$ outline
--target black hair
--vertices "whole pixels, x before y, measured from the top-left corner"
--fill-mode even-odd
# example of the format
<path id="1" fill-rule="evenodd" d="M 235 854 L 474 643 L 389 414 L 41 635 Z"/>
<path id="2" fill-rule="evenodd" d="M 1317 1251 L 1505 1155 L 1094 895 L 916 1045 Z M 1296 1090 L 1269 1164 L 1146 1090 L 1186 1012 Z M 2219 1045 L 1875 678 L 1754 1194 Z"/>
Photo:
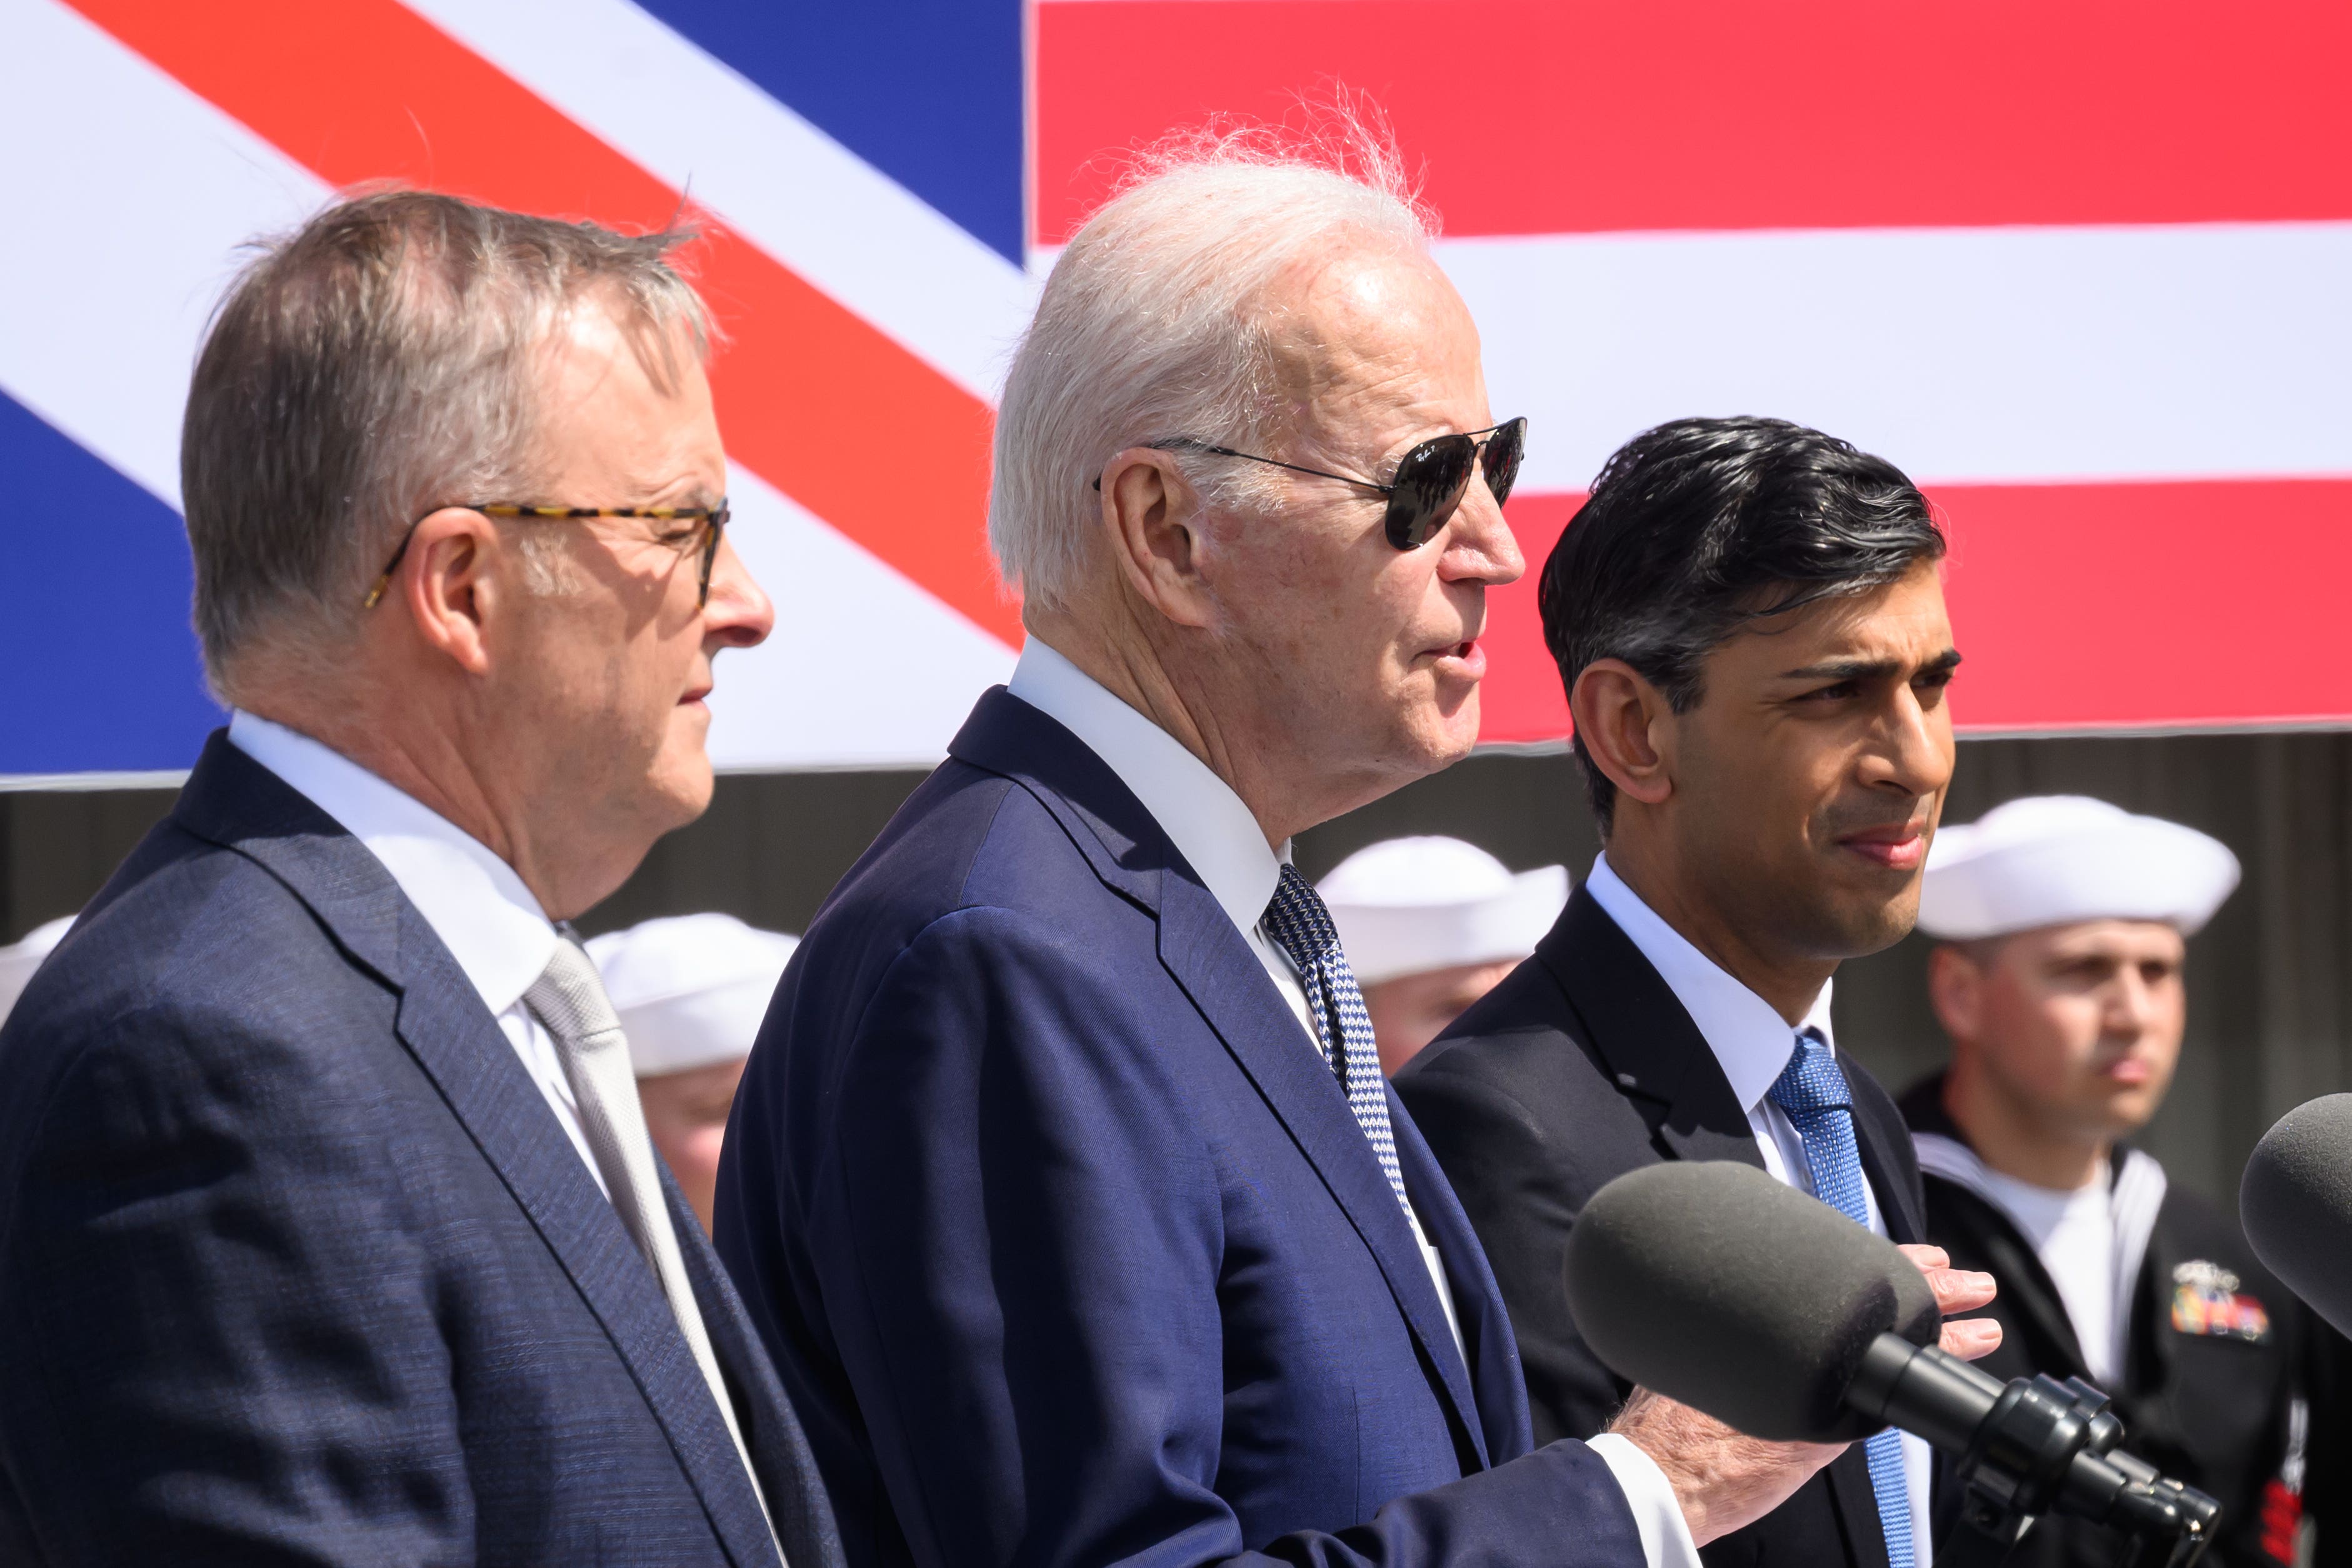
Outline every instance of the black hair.
<path id="1" fill-rule="evenodd" d="M 1586 667 L 1605 657 L 1623 660 L 1661 692 L 1678 714 L 1701 699 L 1701 667 L 1706 656 L 1749 622 L 1891 583 L 1945 552 L 1945 540 L 1920 490 L 1895 465 L 1819 432 L 1780 419 L 1684 418 L 1638 434 L 1611 456 L 1544 567 L 1538 597 L 1545 638 L 1568 691 Z M 1577 736 L 1574 744 L 1596 819 L 1605 837 L 1612 823 L 1615 789 Z"/>

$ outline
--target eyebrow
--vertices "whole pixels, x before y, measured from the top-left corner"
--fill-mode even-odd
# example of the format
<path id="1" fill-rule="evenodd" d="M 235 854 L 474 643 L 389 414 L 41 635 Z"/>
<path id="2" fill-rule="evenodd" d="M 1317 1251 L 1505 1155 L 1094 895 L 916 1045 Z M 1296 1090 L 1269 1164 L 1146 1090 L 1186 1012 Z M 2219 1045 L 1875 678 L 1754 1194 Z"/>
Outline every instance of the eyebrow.
<path id="1" fill-rule="evenodd" d="M 1837 682 L 1888 678 L 1904 673 L 1904 662 L 1894 659 L 1873 660 L 1840 660 L 1827 661 L 1782 672 L 1781 678 L 1794 680 L 1828 680 Z M 1918 674 L 1948 673 L 1962 664 L 1962 655 L 1955 649 L 1948 648 L 1919 667 Z"/>

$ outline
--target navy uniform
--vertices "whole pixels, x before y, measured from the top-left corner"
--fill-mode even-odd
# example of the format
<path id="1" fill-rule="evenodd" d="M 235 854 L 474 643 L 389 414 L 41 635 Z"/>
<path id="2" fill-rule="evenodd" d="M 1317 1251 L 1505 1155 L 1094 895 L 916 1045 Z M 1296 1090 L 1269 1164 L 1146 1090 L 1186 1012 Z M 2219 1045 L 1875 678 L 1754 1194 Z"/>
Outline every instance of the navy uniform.
<path id="1" fill-rule="evenodd" d="M 2132 1454 L 2213 1496 L 2224 1506 L 2223 1526 L 2207 1562 L 2231 1568 L 2278 1568 L 2294 1563 L 2312 1457 L 2306 1310 L 2257 1261 L 2233 1218 L 2201 1197 L 2170 1185 L 2151 1155 L 2120 1146 L 2111 1162 L 2108 1193 L 2129 1287 L 2118 1292 L 2119 1351 L 2112 1359 L 2087 1354 L 2050 1270 L 1944 1110 L 1940 1073 L 1907 1092 L 1900 1103 L 1920 1150 L 1928 1239 L 1949 1253 L 1955 1267 L 1994 1274 L 2000 1294 L 1983 1314 L 2000 1322 L 2003 1343 L 1977 1365 L 2000 1380 L 2042 1373 L 2084 1377 L 2111 1396 Z M 2106 1568 L 2118 1561 L 2122 1540 L 2099 1527 L 2052 1518 L 2040 1523 L 2011 1560 L 2015 1568 Z M 1938 1498 L 1939 1521 L 1954 1500 Z"/>
<path id="2" fill-rule="evenodd" d="M 1988 1314 L 2002 1324 L 2003 1343 L 1978 1364 L 1995 1377 L 2078 1376 L 2110 1396 L 2129 1452 L 2218 1500 L 2224 1514 L 2208 1562 L 2222 1568 L 2286 1568 L 2299 1561 L 2307 1500 L 2315 1500 L 2315 1353 L 2335 1338 L 2257 1260 L 2231 1213 L 2172 1185 L 2151 1155 L 2114 1141 L 2089 1183 L 2067 1191 L 2038 1186 L 1987 1165 L 1952 1114 L 1946 1074 L 1916 1085 L 1900 1103 L 1923 1170 L 1927 1239 L 1948 1251 L 1956 1267 L 1992 1273 L 2000 1291 Z M 2097 921 L 2169 925 L 2186 937 L 2203 926 L 2239 882 L 2239 864 L 2226 846 L 2191 829 L 2081 797 L 2011 800 L 1976 823 L 1939 831 L 1923 879 L 1919 929 L 1951 943 L 1989 943 L 2030 932 L 2053 934 Z M 2017 1071 L 2043 1047 L 2042 1037 L 2005 1035 L 1990 1009 L 1948 1014 L 1938 1013 L 1997 1097 L 1975 1099 L 1988 1115 L 2048 1081 Z M 2021 1568 L 2102 1568 L 2123 1560 L 2126 1539 L 2080 1521 L 2045 1517 L 2010 1560 Z M 2046 1014 L 2052 1048 L 2084 1019 L 2074 1010 Z M 1957 1511 L 1958 1497 L 1938 1495 L 1938 1521 Z M 2119 1129 L 2154 1103 L 2116 1113 Z M 1963 946 L 1980 975 L 1991 958 Z M 2320 1534 L 2332 1556 L 2344 1544 Z"/>

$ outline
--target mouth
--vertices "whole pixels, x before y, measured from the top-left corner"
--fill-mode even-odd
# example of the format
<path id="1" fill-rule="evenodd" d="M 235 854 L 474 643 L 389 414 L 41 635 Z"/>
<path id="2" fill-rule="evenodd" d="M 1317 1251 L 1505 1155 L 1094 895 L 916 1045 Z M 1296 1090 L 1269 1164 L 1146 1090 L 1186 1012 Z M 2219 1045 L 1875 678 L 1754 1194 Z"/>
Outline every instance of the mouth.
<path id="1" fill-rule="evenodd" d="M 1923 863 L 1927 844 L 1924 821 L 1906 822 L 1863 830 L 1838 839 L 1840 846 L 1884 869 L 1905 873 L 1917 871 Z"/>
<path id="2" fill-rule="evenodd" d="M 679 698 L 678 706 L 700 706 L 712 689 L 711 685 L 706 684 L 690 689 Z"/>
<path id="3" fill-rule="evenodd" d="M 2097 1070 L 2101 1077 L 2118 1087 L 2137 1087 L 2148 1083 L 2153 1079 L 2153 1069 L 2151 1063 L 2137 1056 L 2124 1056 L 2108 1062 Z"/>
<path id="4" fill-rule="evenodd" d="M 1487 670 L 1487 657 L 1478 640 L 1475 638 L 1429 650 L 1424 655 L 1442 674 L 1471 681 L 1481 679 Z"/>

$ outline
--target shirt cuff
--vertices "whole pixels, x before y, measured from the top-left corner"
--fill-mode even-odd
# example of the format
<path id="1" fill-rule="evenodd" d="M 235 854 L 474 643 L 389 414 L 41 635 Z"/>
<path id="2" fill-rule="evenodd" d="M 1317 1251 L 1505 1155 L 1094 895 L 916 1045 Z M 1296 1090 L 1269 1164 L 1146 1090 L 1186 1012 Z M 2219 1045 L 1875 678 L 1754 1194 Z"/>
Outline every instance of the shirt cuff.
<path id="1" fill-rule="evenodd" d="M 1625 1436 L 1605 1432 L 1589 1440 L 1589 1448 L 1605 1462 L 1620 1487 L 1633 1513 L 1647 1568 L 1700 1568 L 1699 1553 L 1670 1483 L 1651 1457 Z"/>

